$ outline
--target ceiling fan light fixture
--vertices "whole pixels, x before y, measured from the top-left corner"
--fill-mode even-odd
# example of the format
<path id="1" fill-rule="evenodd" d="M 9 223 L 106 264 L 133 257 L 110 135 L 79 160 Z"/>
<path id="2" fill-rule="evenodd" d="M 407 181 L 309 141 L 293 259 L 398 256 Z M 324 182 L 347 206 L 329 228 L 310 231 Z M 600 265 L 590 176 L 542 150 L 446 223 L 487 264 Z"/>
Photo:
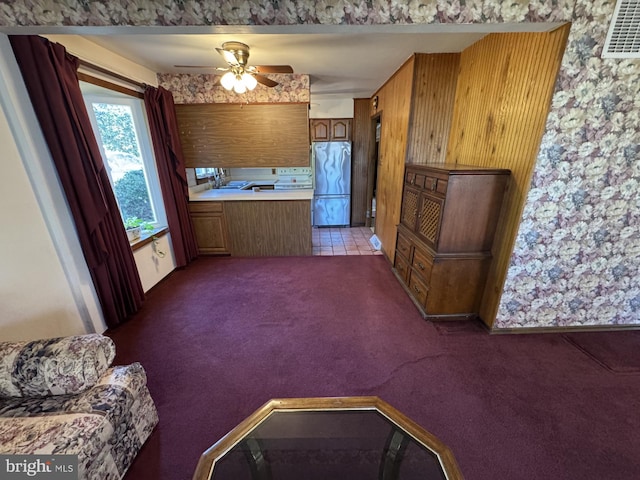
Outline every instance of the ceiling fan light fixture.
<path id="1" fill-rule="evenodd" d="M 244 93 L 247 91 L 247 87 L 243 81 L 241 76 L 237 75 L 235 79 L 233 89 L 235 93 L 240 94 Z"/>
<path id="2" fill-rule="evenodd" d="M 233 89 L 236 82 L 236 76 L 230 71 L 229 71 L 222 76 L 220 80 L 221 85 L 227 90 L 231 90 Z"/>
<path id="3" fill-rule="evenodd" d="M 257 85 L 257 81 L 254 76 L 248 73 L 244 72 L 241 77 L 244 84 L 248 90 L 254 90 Z"/>

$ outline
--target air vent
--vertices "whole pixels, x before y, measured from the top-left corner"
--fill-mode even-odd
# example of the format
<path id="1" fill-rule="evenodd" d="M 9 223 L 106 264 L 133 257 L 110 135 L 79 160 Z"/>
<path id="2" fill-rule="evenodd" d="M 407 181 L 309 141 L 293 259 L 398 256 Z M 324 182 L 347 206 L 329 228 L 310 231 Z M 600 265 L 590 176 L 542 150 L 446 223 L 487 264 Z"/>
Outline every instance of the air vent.
<path id="1" fill-rule="evenodd" d="M 618 0 L 615 9 L 603 50 L 602 58 L 640 58 L 640 0 Z"/>

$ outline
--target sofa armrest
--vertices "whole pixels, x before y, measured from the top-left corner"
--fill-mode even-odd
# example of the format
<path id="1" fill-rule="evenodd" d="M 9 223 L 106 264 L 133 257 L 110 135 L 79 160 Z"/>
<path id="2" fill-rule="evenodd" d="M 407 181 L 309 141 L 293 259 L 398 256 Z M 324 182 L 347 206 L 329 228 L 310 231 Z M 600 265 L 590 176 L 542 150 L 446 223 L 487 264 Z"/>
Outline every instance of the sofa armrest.
<path id="1" fill-rule="evenodd" d="M 110 338 L 99 334 L 88 334 L 23 342 L 0 342 L 0 397 L 44 397 L 56 395 L 79 394 L 95 385 L 111 364 L 115 356 L 115 345 Z"/>
<path id="2" fill-rule="evenodd" d="M 135 396 L 147 385 L 147 378 L 146 373 L 142 365 L 138 361 L 131 364 L 123 366 L 115 366 L 108 369 L 94 387 L 101 386 L 109 386 L 118 387 L 127 390 Z"/>
<path id="3" fill-rule="evenodd" d="M 59 395 L 37 398 L 7 398 L 0 402 L 0 417 L 23 417 L 44 416 L 64 414 L 96 414 L 109 417 L 119 415 L 121 411 L 130 409 L 138 397 L 142 394 L 148 394 L 146 387 L 147 377 L 142 365 L 138 362 L 129 365 L 112 367 L 108 369 L 100 379 L 97 384 L 77 395 Z"/>

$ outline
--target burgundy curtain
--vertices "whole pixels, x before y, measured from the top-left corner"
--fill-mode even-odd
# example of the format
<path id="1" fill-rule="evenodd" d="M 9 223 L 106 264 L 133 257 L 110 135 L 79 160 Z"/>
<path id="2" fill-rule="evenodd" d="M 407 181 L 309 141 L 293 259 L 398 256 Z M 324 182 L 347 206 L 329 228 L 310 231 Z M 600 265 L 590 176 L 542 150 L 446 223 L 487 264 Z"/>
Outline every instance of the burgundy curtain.
<path id="1" fill-rule="evenodd" d="M 84 103 L 77 76 L 78 59 L 67 53 L 64 47 L 37 36 L 9 36 L 10 40 L 36 114 L 53 159 L 73 217 L 81 246 L 95 286 L 106 322 L 109 327 L 115 327 L 137 311 L 144 299 L 144 293 L 115 198 Z"/>
<path id="2" fill-rule="evenodd" d="M 163 88 L 147 87 L 144 98 L 156 159 L 159 177 L 164 200 L 169 228 L 177 267 L 182 267 L 186 265 L 196 257 L 198 253 L 194 232 L 188 208 L 188 187 L 183 155 L 179 138 L 173 97 L 170 91 Z"/>

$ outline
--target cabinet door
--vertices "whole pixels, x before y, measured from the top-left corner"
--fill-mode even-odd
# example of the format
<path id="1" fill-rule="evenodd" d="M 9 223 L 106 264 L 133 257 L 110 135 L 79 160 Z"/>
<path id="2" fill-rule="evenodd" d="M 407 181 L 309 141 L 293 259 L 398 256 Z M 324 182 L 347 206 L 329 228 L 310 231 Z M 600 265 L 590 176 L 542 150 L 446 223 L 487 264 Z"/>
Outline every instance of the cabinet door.
<path id="1" fill-rule="evenodd" d="M 309 166 L 309 124 L 307 104 L 288 103 L 268 104 L 219 104 L 176 104 L 176 118 L 186 167 L 221 167 L 234 168 L 247 167 L 252 168 Z"/>
<path id="2" fill-rule="evenodd" d="M 229 254 L 225 224 L 223 215 L 218 214 L 192 214 L 192 221 L 194 228 L 198 249 L 200 254 Z"/>
<path id="3" fill-rule="evenodd" d="M 312 119 L 310 122 L 310 137 L 312 142 L 325 141 L 351 141 L 351 119 Z"/>
<path id="4" fill-rule="evenodd" d="M 332 119 L 330 123 L 331 135 L 331 141 L 349 141 L 351 138 L 351 119 Z"/>
<path id="5" fill-rule="evenodd" d="M 198 247 L 199 254 L 210 254 L 229 255 L 228 234 L 224 213 L 220 204 L 213 204 L 209 209 L 204 201 L 202 205 L 190 205 L 190 213 Z"/>
<path id="6" fill-rule="evenodd" d="M 419 196 L 418 219 L 416 231 L 433 250 L 437 250 L 438 240 L 440 231 L 441 219 L 443 209 L 444 199 L 427 194 L 423 192 Z"/>
<path id="7" fill-rule="evenodd" d="M 418 215 L 418 208 L 420 196 L 420 191 L 410 187 L 405 187 L 403 195 L 401 215 L 401 223 L 414 232 L 416 228 L 416 222 Z"/>
<path id="8" fill-rule="evenodd" d="M 330 141 L 330 132 L 331 132 L 329 119 L 312 119 L 310 122 L 310 129 L 311 141 Z"/>

